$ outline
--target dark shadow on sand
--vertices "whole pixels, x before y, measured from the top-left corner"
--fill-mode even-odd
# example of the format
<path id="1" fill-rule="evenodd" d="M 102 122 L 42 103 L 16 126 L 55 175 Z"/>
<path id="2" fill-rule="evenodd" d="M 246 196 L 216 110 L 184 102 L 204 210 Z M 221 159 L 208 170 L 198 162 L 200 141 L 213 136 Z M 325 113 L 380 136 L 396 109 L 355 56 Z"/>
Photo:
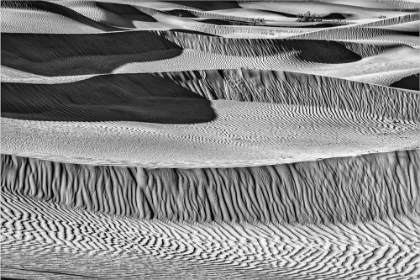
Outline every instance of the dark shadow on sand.
<path id="1" fill-rule="evenodd" d="M 419 74 L 415 74 L 404 78 L 399 81 L 395 82 L 389 86 L 392 87 L 406 89 L 418 91 L 420 90 L 419 84 L 420 82 L 419 78 Z"/>
<path id="2" fill-rule="evenodd" d="M 1 87 L 2 91 L 2 117 L 20 119 L 50 121 L 87 121 L 91 122 L 108 121 L 130 121 L 173 124 L 187 124 L 207 122 L 214 120 L 217 116 L 211 106 L 211 102 L 189 90 L 176 84 L 172 80 L 149 74 L 121 74 L 117 75 L 104 75 L 72 83 L 58 84 L 39 84 L 3 83 Z"/>
<path id="3" fill-rule="evenodd" d="M 205 11 L 216 10 L 232 9 L 241 8 L 236 1 L 168 1 L 168 2 L 176 4 L 183 5 L 188 7 L 200 9 Z"/>
<path id="4" fill-rule="evenodd" d="M 40 75 L 53 76 L 96 74 L 108 74 L 118 67 L 131 62 L 141 62 L 162 60 L 176 57 L 182 53 L 182 48 L 160 36 L 146 31 L 130 31 L 102 34 L 19 34 L 3 33 L 1 46 L 2 64 L 15 69 Z"/>
<path id="5" fill-rule="evenodd" d="M 186 10 L 178 9 L 173 9 L 175 10 L 170 10 L 160 11 L 163 12 L 165 14 L 181 17 L 196 18 L 198 17 L 194 15 L 194 14 Z"/>

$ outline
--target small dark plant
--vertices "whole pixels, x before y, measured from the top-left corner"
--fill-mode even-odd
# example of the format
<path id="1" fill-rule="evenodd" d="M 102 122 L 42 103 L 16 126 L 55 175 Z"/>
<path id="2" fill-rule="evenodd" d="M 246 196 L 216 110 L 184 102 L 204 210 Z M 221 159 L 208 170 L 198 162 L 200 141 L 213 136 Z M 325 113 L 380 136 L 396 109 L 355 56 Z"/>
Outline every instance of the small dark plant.
<path id="1" fill-rule="evenodd" d="M 266 23 L 264 18 L 259 18 L 255 19 L 251 19 L 250 21 L 243 21 L 233 20 L 229 20 L 230 24 L 235 25 L 251 25 L 253 26 L 258 25 L 265 25 Z"/>
<path id="2" fill-rule="evenodd" d="M 316 14 L 311 14 L 311 12 L 309 11 L 304 14 L 298 14 L 298 17 L 297 22 L 320 22 L 324 19 L 322 17 Z"/>
<path id="3" fill-rule="evenodd" d="M 264 18 L 258 18 L 256 19 L 252 19 L 252 25 L 265 25 L 266 23 Z"/>

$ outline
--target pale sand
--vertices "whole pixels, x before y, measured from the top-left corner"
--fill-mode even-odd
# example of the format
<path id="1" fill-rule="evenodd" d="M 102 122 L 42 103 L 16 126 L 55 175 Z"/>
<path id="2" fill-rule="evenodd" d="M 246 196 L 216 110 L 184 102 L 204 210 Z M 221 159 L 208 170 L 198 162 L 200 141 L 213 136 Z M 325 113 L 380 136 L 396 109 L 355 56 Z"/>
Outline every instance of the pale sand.
<path id="1" fill-rule="evenodd" d="M 405 124 L 404 121 L 397 123 L 391 120 L 378 120 L 377 117 L 347 111 L 264 103 L 255 103 L 228 101 L 213 101 L 211 105 L 217 117 L 213 122 L 189 125 L 177 125 L 129 122 L 101 122 L 97 123 L 79 122 L 52 122 L 15 120 L 6 118 L 2 118 L 2 143 L 3 153 L 50 159 L 66 162 L 144 166 L 149 167 L 180 167 L 251 166 L 313 160 L 321 158 L 356 155 L 375 152 L 383 152 L 402 149 L 411 149 L 420 147 L 419 136 L 420 126 L 418 122 Z"/>
<path id="2" fill-rule="evenodd" d="M 299 3 L 295 1 L 269 2 L 157 2 L 104 0 L 100 1 L 59 1 L 18 3 L 2 2 L 2 156 L 1 197 L 2 239 L 2 277 L 29 279 L 70 279 L 93 278 L 131 279 L 329 279 L 417 279 L 420 274 L 419 168 L 420 142 L 420 95 L 414 81 L 420 72 L 417 1 L 380 1 L 342 0 Z M 297 13 L 308 12 L 347 20 L 348 25 L 335 27 L 309 25 L 295 22 Z M 266 26 L 226 25 L 229 20 L 243 21 L 261 17 L 266 18 Z M 325 19 L 321 24 L 331 24 L 334 19 Z"/>
<path id="3" fill-rule="evenodd" d="M 419 274 L 420 232 L 418 175 L 419 151 L 411 151 L 275 166 L 226 169 L 153 169 L 79 166 L 6 156 L 2 157 L 3 188 L 1 217 L 6 221 L 2 227 L 2 254 L 9 256 L 2 261 L 2 275 L 29 277 L 63 277 L 67 279 L 79 276 L 93 278 L 150 278 L 166 279 L 174 273 L 186 279 L 202 278 L 209 279 L 279 279 L 311 279 L 315 274 L 318 279 L 367 279 L 371 276 L 400 277 L 414 280 Z M 365 174 L 372 176 L 367 181 Z M 80 269 L 74 270 L 76 263 Z"/>

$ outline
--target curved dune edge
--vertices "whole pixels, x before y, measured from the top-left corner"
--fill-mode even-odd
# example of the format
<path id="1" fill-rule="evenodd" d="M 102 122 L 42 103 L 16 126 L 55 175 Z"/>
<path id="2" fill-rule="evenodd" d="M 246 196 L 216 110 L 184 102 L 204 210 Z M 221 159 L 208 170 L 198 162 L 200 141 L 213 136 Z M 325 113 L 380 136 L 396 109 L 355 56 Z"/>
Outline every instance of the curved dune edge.
<path id="1" fill-rule="evenodd" d="M 418 91 L 420 90 L 420 86 L 419 84 L 420 82 L 419 77 L 420 71 L 419 71 L 413 75 L 409 76 L 406 76 L 390 85 L 393 87 L 398 88 L 403 88 Z"/>
<path id="2" fill-rule="evenodd" d="M 180 47 L 158 35 L 145 31 L 123 32 L 103 34 L 85 34 L 81 35 L 69 34 L 16 34 L 6 33 L 1 35 L 4 40 L 2 47 L 2 65 L 18 70 L 46 76 L 82 75 L 108 73 L 126 63 L 133 62 L 143 62 L 167 59 L 180 55 L 182 51 Z"/>
<path id="3" fill-rule="evenodd" d="M 6 155 L 2 155 L 2 185 L 10 192 L 68 206 L 106 214 L 136 218 L 178 222 L 202 223 L 211 222 L 248 223 L 327 224 L 368 222 L 378 219 L 393 219 L 400 216 L 415 215 L 420 214 L 420 150 L 412 150 L 359 156 L 355 157 L 327 159 L 314 162 L 305 162 L 282 165 L 239 168 L 177 169 L 150 169 L 135 167 L 96 166 L 67 164 Z"/>
<path id="4" fill-rule="evenodd" d="M 198 115 L 203 109 L 201 121 L 206 120 L 210 121 L 215 118 L 205 116 L 210 104 L 206 106 L 205 101 L 198 99 L 215 100 L 219 99 L 252 102 L 266 102 L 293 105 L 326 107 L 361 113 L 403 121 L 420 121 L 420 94 L 413 92 L 340 79 L 294 72 L 245 69 L 222 69 L 218 70 L 199 70 L 195 71 L 130 74 L 101 75 L 70 83 L 48 84 L 2 83 L 2 116 L 11 118 L 52 121 L 82 121 L 153 120 L 155 116 L 164 122 L 163 113 L 174 112 L 166 117 L 168 124 L 173 117 L 175 122 L 182 123 L 181 115 Z M 399 72 L 395 72 L 381 74 L 383 79 L 399 80 L 398 76 Z M 129 115 L 123 116 L 106 109 L 117 105 Z M 147 103 L 149 117 L 140 114 L 140 108 L 144 108 Z M 168 111 L 164 105 L 168 102 L 179 108 Z M 82 110 L 95 107 L 88 116 L 83 117 Z M 151 104 L 151 100 L 160 100 L 161 105 Z M 183 118 L 192 122 L 199 117 Z M 368 75 L 352 79 L 369 79 Z M 200 107 L 197 112 L 194 107 L 188 106 L 188 101 L 193 106 Z M 155 108 L 153 115 L 150 108 Z M 77 116 L 76 110 L 82 115 Z M 401 71 L 403 75 L 408 71 Z M 87 96 L 84 91 L 90 92 Z"/>
<path id="5" fill-rule="evenodd" d="M 90 34 L 89 30 L 97 30 L 96 33 L 116 31 L 122 30 L 122 29 L 96 21 L 84 15 L 62 5 L 53 2 L 41 1 L 2 1 L 2 16 L 5 15 L 7 20 L 2 21 L 2 32 L 18 33 L 23 31 L 26 22 L 28 26 L 26 28 L 32 33 L 33 26 L 31 26 L 31 21 L 26 18 L 35 12 L 42 16 L 40 16 L 41 20 L 37 20 L 36 17 L 32 17 L 33 23 L 43 26 L 47 32 L 52 28 L 47 25 L 49 19 L 51 22 L 61 25 L 63 19 L 68 23 L 75 25 L 72 27 L 80 26 L 81 28 L 85 27 Z M 13 16 L 13 12 L 16 17 L 24 16 L 18 20 Z M 45 17 L 48 19 L 46 23 Z M 39 29 L 42 33 L 42 28 Z"/>
<path id="6" fill-rule="evenodd" d="M 156 31 L 155 33 L 185 49 L 191 49 L 213 53 L 228 55 L 251 57 L 258 57 L 274 55 L 285 52 L 289 52 L 293 51 L 297 52 L 297 58 L 302 61 L 316 63 L 326 63 L 333 64 L 353 62 L 360 60 L 361 57 L 339 43 L 331 41 L 311 40 L 283 40 L 279 39 L 275 40 L 251 39 L 237 39 L 227 38 L 173 31 Z"/>
<path id="7" fill-rule="evenodd" d="M 398 119 L 391 119 L 381 116 L 324 107 L 291 105 L 257 102 L 244 102 L 225 100 L 218 100 L 209 102 L 217 117 L 213 121 L 193 124 L 171 124 L 135 121 L 125 122 L 69 122 L 35 121 L 2 118 L 2 153 L 75 163 L 86 163 L 102 165 L 115 165 L 153 167 L 179 167 L 183 168 L 251 166 L 280 164 L 326 158 L 419 148 L 419 123 Z"/>

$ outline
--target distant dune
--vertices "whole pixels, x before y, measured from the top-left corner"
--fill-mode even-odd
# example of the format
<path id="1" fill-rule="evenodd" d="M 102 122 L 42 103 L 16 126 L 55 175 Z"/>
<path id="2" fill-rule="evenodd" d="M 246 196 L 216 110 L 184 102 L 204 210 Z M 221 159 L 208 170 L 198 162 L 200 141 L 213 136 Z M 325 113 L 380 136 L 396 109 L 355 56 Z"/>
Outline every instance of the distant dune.
<path id="1" fill-rule="evenodd" d="M 1 1 L 1 144 L 1 229 L 2 279 L 283 279 L 287 280 L 420 279 L 420 74 L 419 1 L 369 0 L 299 1 L 167 1 L 107 0 L 95 1 Z"/>

